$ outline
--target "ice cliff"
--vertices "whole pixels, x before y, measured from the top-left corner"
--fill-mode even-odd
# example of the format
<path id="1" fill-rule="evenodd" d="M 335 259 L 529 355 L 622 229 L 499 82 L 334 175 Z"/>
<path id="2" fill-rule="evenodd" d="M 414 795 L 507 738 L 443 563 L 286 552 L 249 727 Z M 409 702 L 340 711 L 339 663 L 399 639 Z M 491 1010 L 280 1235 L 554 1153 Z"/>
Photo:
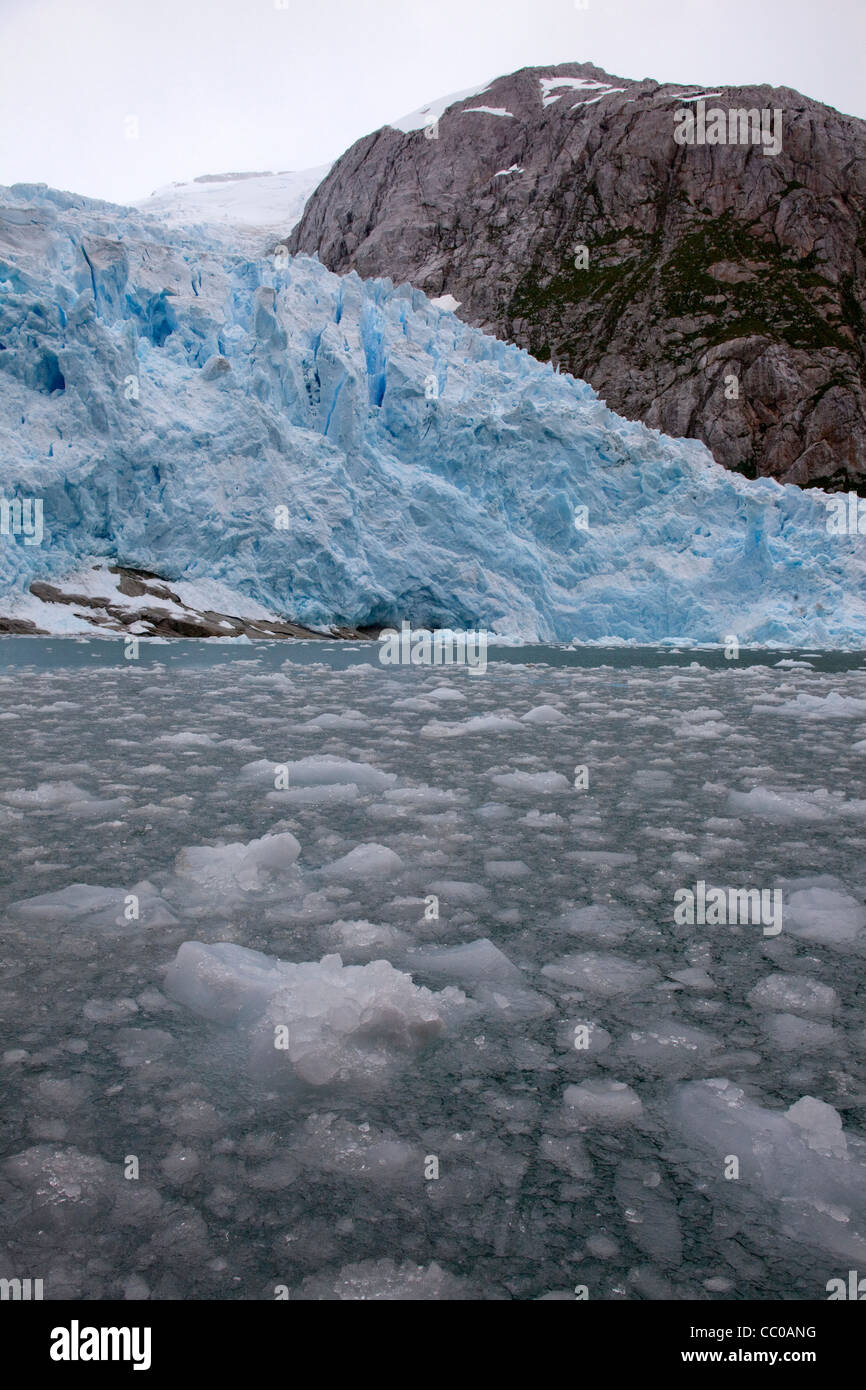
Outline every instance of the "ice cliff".
<path id="1" fill-rule="evenodd" d="M 730 475 L 695 441 L 674 440 L 612 414 L 589 387 L 464 324 L 408 286 L 331 274 L 313 258 L 248 258 L 206 229 L 168 228 L 149 215 L 32 185 L 0 189 L 0 493 L 8 499 L 42 499 L 44 533 L 38 545 L 20 535 L 0 534 L 0 613 L 13 614 L 35 580 L 59 583 L 97 563 L 114 563 L 174 581 L 217 582 L 247 603 L 311 626 L 412 623 L 473 627 L 544 640 L 720 641 L 731 632 L 744 642 L 866 647 L 863 541 L 828 533 L 825 494 Z"/>

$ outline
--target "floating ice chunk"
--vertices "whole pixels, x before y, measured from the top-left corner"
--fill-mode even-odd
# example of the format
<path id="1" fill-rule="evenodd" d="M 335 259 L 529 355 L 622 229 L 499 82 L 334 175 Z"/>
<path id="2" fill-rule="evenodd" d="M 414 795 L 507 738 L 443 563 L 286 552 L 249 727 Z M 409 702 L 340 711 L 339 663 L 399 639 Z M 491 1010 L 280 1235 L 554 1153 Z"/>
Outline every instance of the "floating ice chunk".
<path id="1" fill-rule="evenodd" d="M 368 1123 L 357 1124 L 331 1113 L 308 1117 L 292 1150 L 293 1156 L 305 1166 L 341 1177 L 390 1186 L 414 1181 L 418 1186 L 423 1179 L 425 1151 L 400 1139 L 394 1134 L 376 1129 Z"/>
<path id="2" fill-rule="evenodd" d="M 321 873 L 325 878 L 342 882 L 350 882 L 358 879 L 373 878 L 382 879 L 392 877 L 402 870 L 403 862 L 395 852 L 386 847 L 374 842 L 357 845 L 353 850 L 331 864 L 323 867 Z"/>
<path id="3" fill-rule="evenodd" d="M 341 714 L 325 713 L 316 716 L 311 720 L 299 726 L 303 731 L 357 732 L 367 726 L 367 717 L 362 712 L 355 710 L 348 710 Z"/>
<path id="4" fill-rule="evenodd" d="M 860 716 L 866 715 L 866 700 L 841 695 L 836 691 L 831 691 L 825 697 L 817 696 L 801 692 L 793 700 L 776 707 L 755 706 L 756 709 L 769 709 L 778 713 L 795 715 L 802 718 L 817 719 L 825 719 Z"/>
<path id="5" fill-rule="evenodd" d="M 594 1176 L 594 1167 L 585 1145 L 579 1135 L 575 1134 L 565 1137 L 550 1135 L 543 1135 L 539 1145 L 541 1157 L 567 1172 L 574 1178 L 580 1180 L 591 1180 Z"/>
<path id="6" fill-rule="evenodd" d="M 176 1184 L 182 1184 L 192 1180 L 197 1177 L 201 1169 L 201 1162 L 196 1151 L 176 1142 L 159 1165 L 169 1182 Z"/>
<path id="7" fill-rule="evenodd" d="M 121 997 L 112 1001 L 94 999 L 88 1000 L 84 1005 L 82 1011 L 85 1017 L 92 1022 L 108 1024 L 117 1024 L 125 1021 L 139 1012 L 138 1006 L 134 999 Z"/>
<path id="8" fill-rule="evenodd" d="M 119 1030 L 111 1044 L 121 1067 L 134 1069 L 147 1066 L 164 1055 L 174 1045 L 174 1037 L 163 1029 L 151 1028 L 128 1028 Z"/>
<path id="9" fill-rule="evenodd" d="M 573 785 L 563 774 L 552 771 L 538 773 L 518 772 L 494 775 L 492 779 L 497 786 L 529 796 L 550 795 L 570 791 Z"/>
<path id="10" fill-rule="evenodd" d="M 485 874 L 495 879 L 506 879 L 511 880 L 528 876 L 531 871 L 524 861 L 518 860 L 485 860 Z"/>
<path id="11" fill-rule="evenodd" d="M 487 937 L 456 946 L 427 947 L 414 949 L 408 954 L 414 968 L 436 976 L 461 980 L 472 985 L 496 982 L 500 984 L 522 982 L 524 977 L 517 967 Z"/>
<path id="12" fill-rule="evenodd" d="M 424 738 L 443 739 L 461 737 L 465 735 L 522 731 L 524 727 L 521 722 L 509 716 L 503 715 L 490 714 L 471 717 L 463 722 L 447 723 L 440 721 L 432 721 L 421 728 L 420 733 Z"/>
<path id="13" fill-rule="evenodd" d="M 300 1289 L 293 1292 L 293 1298 L 301 1301 L 320 1300 L 341 1301 L 361 1300 L 424 1301 L 455 1300 L 469 1298 L 471 1294 L 463 1281 L 445 1271 L 435 1261 L 424 1267 L 407 1262 L 399 1266 L 391 1259 L 346 1265 L 333 1275 L 318 1274 L 305 1279 Z"/>
<path id="14" fill-rule="evenodd" d="M 729 808 L 739 814 L 752 815 L 766 820 L 780 823 L 804 821 L 821 821 L 834 812 L 834 806 L 826 791 L 818 791 L 806 794 L 792 792 L 781 794 L 765 787 L 757 786 L 747 793 L 731 791 L 728 796 Z"/>
<path id="15" fill-rule="evenodd" d="M 659 971 L 654 967 L 637 963 L 627 958 L 610 953 L 599 953 L 587 952 L 564 956 L 542 968 L 542 974 L 559 984 L 603 997 L 635 993 L 655 983 L 659 978 Z"/>
<path id="16" fill-rule="evenodd" d="M 703 1287 L 712 1293 L 727 1293 L 733 1290 L 735 1286 L 734 1281 L 725 1277 L 712 1277 L 703 1281 Z"/>
<path id="17" fill-rule="evenodd" d="M 866 907 L 849 895 L 835 889 L 816 886 L 792 892 L 784 907 L 785 928 L 798 937 L 832 946 L 847 944 L 856 940 L 866 927 Z"/>
<path id="18" fill-rule="evenodd" d="M 838 1006 L 838 996 L 833 988 L 807 976 L 774 973 L 760 980 L 747 996 L 748 1002 L 756 1007 L 809 1016 L 830 1016 Z"/>
<path id="19" fill-rule="evenodd" d="M 596 1234 L 588 1238 L 586 1243 L 589 1253 L 600 1259 L 613 1259 L 619 1254 L 620 1246 L 616 1241 L 602 1234 Z"/>
<path id="20" fill-rule="evenodd" d="M 668 790 L 673 784 L 673 774 L 660 769 L 640 769 L 632 776 L 632 785 L 636 788 L 649 792 L 662 792 Z"/>
<path id="21" fill-rule="evenodd" d="M 65 888 L 14 903 L 9 910 L 29 920 L 74 925 L 84 928 L 95 928 L 101 931 L 128 933 L 143 929 L 173 925 L 179 920 L 150 885 L 135 885 L 131 890 L 83 884 L 71 884 Z"/>
<path id="22" fill-rule="evenodd" d="M 764 1027 L 767 1033 L 783 1051 L 796 1051 L 805 1054 L 835 1045 L 838 1040 L 837 1032 L 831 1025 L 800 1017 L 791 1013 L 771 1013 L 764 1022 Z"/>
<path id="23" fill-rule="evenodd" d="M 342 955 L 347 953 L 363 956 L 377 952 L 403 950 L 408 943 L 409 938 L 397 928 L 388 925 L 372 923 L 366 920 L 339 920 L 329 924 L 323 928 L 322 935 L 323 940 Z"/>
<path id="24" fill-rule="evenodd" d="M 74 1077 L 43 1077 L 35 1085 L 35 1108 L 43 1113 L 68 1115 L 81 1108 L 90 1097 L 93 1084 L 90 1078 L 85 1076 Z"/>
<path id="25" fill-rule="evenodd" d="M 155 741 L 164 744 L 181 747 L 213 747 L 217 745 L 217 741 L 207 734 L 191 731 L 182 731 L 177 733 L 160 735 Z"/>
<path id="26" fill-rule="evenodd" d="M 64 815 L 87 819 L 97 819 L 117 813 L 129 805 L 127 797 L 100 799 L 68 780 L 54 783 L 41 783 L 33 790 L 18 788 L 4 794 L 3 799 L 11 806 L 22 809 L 52 811 L 63 811 Z"/>
<path id="27" fill-rule="evenodd" d="M 288 963 L 230 943 L 185 942 L 167 973 L 165 991 L 200 1016 L 223 1023 L 253 1024 L 253 1050 L 258 1063 L 271 1069 L 287 1063 L 296 1075 L 314 1086 L 374 1074 L 390 1066 L 397 1053 L 420 1047 L 444 1032 L 445 1020 L 459 1015 L 466 997 L 452 988 L 435 995 L 381 959 L 363 966 L 344 966 L 339 955 L 326 956 L 320 962 Z"/>
<path id="28" fill-rule="evenodd" d="M 273 804 L 292 807 L 300 807 L 339 804 L 357 800 L 360 791 L 356 783 L 341 784 L 337 783 L 310 787 L 289 787 L 268 792 L 266 799 Z"/>
<path id="29" fill-rule="evenodd" d="M 367 763 L 357 763 L 329 755 L 310 757 L 286 763 L 264 759 L 245 764 L 241 769 L 240 775 L 243 780 L 254 783 L 268 783 L 273 790 L 277 768 L 288 768 L 288 788 L 316 787 L 354 783 L 360 790 L 380 792 L 396 784 L 397 778 L 395 774 L 384 773 Z"/>
<path id="30" fill-rule="evenodd" d="M 518 1021 L 549 1016 L 554 1010 L 552 1002 L 528 986 L 524 974 L 487 938 L 483 938 L 457 946 L 419 948 L 408 952 L 407 961 L 413 970 L 424 976 L 457 981 L 488 1012 L 505 1022 Z"/>
<path id="31" fill-rule="evenodd" d="M 690 988 L 698 990 L 710 990 L 716 988 L 715 983 L 707 971 L 700 967 L 690 967 L 670 972 L 670 978 Z"/>
<path id="32" fill-rule="evenodd" d="M 101 1158 L 83 1153 L 73 1147 L 59 1148 L 49 1145 L 37 1145 L 4 1160 L 0 1166 L 3 1176 L 26 1195 L 40 1224 L 57 1229 L 93 1230 L 95 1224 L 106 1217 L 110 1203 L 123 1183 L 118 1170 L 114 1170 Z"/>
<path id="33" fill-rule="evenodd" d="M 611 868 L 625 866 L 636 862 L 639 856 L 633 851 L 581 850 L 567 852 L 564 857 L 568 860 L 577 864 L 589 867 L 598 865 Z"/>
<path id="34" fill-rule="evenodd" d="M 456 880 L 445 879 L 432 882 L 427 886 L 427 891 L 431 894 L 437 895 L 453 904 L 469 904 L 481 902 L 490 896 L 490 891 L 484 885 Z"/>
<path id="35" fill-rule="evenodd" d="M 557 1025 L 556 1037 L 558 1046 L 573 1051 L 580 1057 L 605 1051 L 611 1046 L 612 1040 L 611 1034 L 596 1022 L 584 1019 L 564 1020 Z"/>
<path id="36" fill-rule="evenodd" d="M 53 807 L 64 807 L 72 803 L 92 800 L 91 794 L 70 781 L 39 783 L 35 789 L 16 788 L 2 794 L 2 799 L 12 806 L 28 809 L 49 809 Z"/>
<path id="37" fill-rule="evenodd" d="M 63 889 L 22 900 L 12 905 L 15 912 L 26 917 L 52 922 L 75 921 L 92 914 L 100 914 L 106 911 L 118 912 L 123 902 L 123 890 L 79 883 L 74 883 Z"/>
<path id="38" fill-rule="evenodd" d="M 164 1268 L 167 1263 L 174 1268 L 192 1267 L 201 1268 L 212 1253 L 207 1241 L 207 1227 L 201 1214 L 191 1206 L 179 1206 L 172 1204 L 165 1213 L 162 1221 L 153 1232 L 150 1240 L 143 1248 L 145 1261 L 156 1263 L 158 1268 Z M 126 1198 L 135 1196 L 127 1190 L 139 1185 L 131 1182 L 124 1184 Z"/>
<path id="39" fill-rule="evenodd" d="M 638 1160 L 625 1160 L 621 1164 L 614 1183 L 616 1196 L 622 1208 L 631 1240 L 658 1264 L 678 1265 L 682 1259 L 682 1234 L 676 1204 L 663 1185 L 662 1175 L 656 1168 Z M 671 1297 L 668 1285 L 658 1286 L 652 1271 L 633 1271 L 629 1280 L 648 1288 L 652 1297 Z"/>
<path id="40" fill-rule="evenodd" d="M 206 944 L 199 942 L 186 942 L 181 945 L 165 979 L 165 992 L 200 1016 L 222 1023 L 253 1020 L 261 1016 L 269 1000 L 283 986 L 285 969 L 293 969 L 274 957 L 231 943 Z"/>
<path id="41" fill-rule="evenodd" d="M 119 816 L 129 805 L 129 800 L 125 797 L 103 799 L 92 798 L 87 801 L 67 804 L 64 808 L 64 814 L 78 819 L 101 820 Z"/>
<path id="42" fill-rule="evenodd" d="M 720 1046 L 716 1037 L 701 1030 L 682 1023 L 667 1022 L 653 1028 L 629 1031 L 617 1048 L 618 1056 L 635 1061 L 643 1069 L 654 1074 L 683 1077 L 705 1065 L 706 1059 Z"/>
<path id="43" fill-rule="evenodd" d="M 465 799 L 462 795 L 451 790 L 424 785 L 412 787 L 402 788 L 385 792 L 384 799 L 387 803 L 421 809 L 449 808 L 460 805 Z"/>
<path id="44" fill-rule="evenodd" d="M 674 735 L 678 738 L 718 738 L 731 733 L 731 726 L 724 721 L 721 711 L 709 708 L 699 708 L 684 713 L 674 728 Z"/>
<path id="45" fill-rule="evenodd" d="M 554 725 L 568 722 L 566 716 L 557 708 L 546 703 L 528 710 L 521 718 L 522 722 L 535 724 Z"/>
<path id="46" fill-rule="evenodd" d="M 300 1166 L 291 1155 L 286 1154 L 267 1162 L 247 1174 L 247 1181 L 252 1188 L 259 1191 L 276 1192 L 281 1191 L 290 1186 L 297 1180 L 301 1172 Z"/>
<path id="47" fill-rule="evenodd" d="M 541 829 L 556 827 L 565 827 L 567 823 L 563 817 L 555 812 L 546 813 L 533 809 L 520 818 L 520 823 L 532 828 Z"/>
<path id="48" fill-rule="evenodd" d="M 612 1080 L 584 1081 L 568 1087 L 564 1091 L 563 1099 L 568 1123 L 577 1126 L 589 1125 L 614 1126 L 633 1122 L 642 1114 L 643 1106 L 636 1092 L 624 1082 Z"/>
<path id="49" fill-rule="evenodd" d="M 178 854 L 175 865 L 176 873 L 212 890 L 230 892 L 239 890 L 246 892 L 261 890 L 269 884 L 273 876 L 291 869 L 300 852 L 300 844 L 290 832 L 267 836 L 247 843 L 235 843 L 212 847 L 187 847 Z"/>
<path id="50" fill-rule="evenodd" d="M 163 1122 L 174 1132 L 183 1137 L 209 1138 L 224 1132 L 225 1120 L 210 1102 L 196 1096 L 186 1096 L 163 1112 Z"/>
<path id="51" fill-rule="evenodd" d="M 568 910 L 553 925 L 555 930 L 563 930 L 575 935 L 601 939 L 610 942 L 621 941 L 637 925 L 635 919 L 625 908 L 601 903 L 593 903 L 586 906 Z"/>
<path id="52" fill-rule="evenodd" d="M 778 1242 L 780 1224 L 783 1234 L 841 1259 L 862 1260 L 866 1257 L 866 1143 L 843 1133 L 837 1111 L 807 1096 L 784 1112 L 766 1109 L 746 1097 L 743 1091 L 725 1079 L 687 1082 L 676 1089 L 671 1116 L 681 1135 L 687 1156 L 691 1149 L 699 1172 L 713 1178 L 718 1192 L 720 1155 L 737 1155 L 740 1166 L 740 1181 L 722 1184 L 726 1201 L 745 1205 L 754 1230 L 762 1224 L 761 1241 Z M 778 1204 L 763 1218 L 762 1205 L 767 1201 Z M 755 1193 L 762 1203 L 755 1206 Z"/>
<path id="53" fill-rule="evenodd" d="M 806 1143 L 817 1152 L 843 1158 L 847 1156 L 847 1141 L 843 1132 L 841 1115 L 831 1106 L 811 1096 L 805 1096 L 787 1109 L 786 1116 L 803 1131 Z"/>

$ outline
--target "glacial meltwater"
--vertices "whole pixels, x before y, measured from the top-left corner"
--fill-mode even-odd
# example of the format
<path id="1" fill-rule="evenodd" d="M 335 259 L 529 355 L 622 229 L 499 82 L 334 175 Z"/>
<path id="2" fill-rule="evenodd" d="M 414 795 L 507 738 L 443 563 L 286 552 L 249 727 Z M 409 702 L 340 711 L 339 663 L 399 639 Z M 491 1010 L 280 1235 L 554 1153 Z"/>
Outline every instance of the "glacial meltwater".
<path id="1" fill-rule="evenodd" d="M 0 638 L 2 1062 L 0 1277 L 43 1279 L 46 1299 L 472 1298 L 477 1299 L 823 1299 L 828 1281 L 866 1268 L 866 794 L 864 653 L 742 652 L 520 647 L 491 650 L 487 669 L 381 666 L 375 644 L 142 642 L 136 659 L 125 659 L 123 641 Z M 778 932 L 755 906 L 781 894 Z"/>

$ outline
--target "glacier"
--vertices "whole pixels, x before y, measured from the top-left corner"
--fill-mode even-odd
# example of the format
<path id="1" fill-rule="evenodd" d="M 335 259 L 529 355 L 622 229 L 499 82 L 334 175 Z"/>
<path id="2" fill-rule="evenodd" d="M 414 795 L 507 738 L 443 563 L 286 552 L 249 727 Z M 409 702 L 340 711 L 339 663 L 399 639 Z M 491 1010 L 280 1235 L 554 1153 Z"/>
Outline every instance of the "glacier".
<path id="1" fill-rule="evenodd" d="M 142 212 L 153 215 L 165 224 L 192 227 L 203 226 L 227 233 L 233 242 L 233 251 L 243 249 L 253 257 L 260 254 L 290 232 L 300 219 L 310 195 L 333 167 L 325 164 L 309 169 L 262 173 L 206 175 L 185 183 L 174 183 L 158 189 L 134 205 Z"/>
<path id="2" fill-rule="evenodd" d="M 469 326 L 407 285 L 335 276 L 314 259 L 273 254 L 254 260 L 217 228 L 169 226 L 149 214 L 34 185 L 17 185 L 0 191 L 0 489 L 7 499 L 41 498 L 45 517 L 41 545 L 0 534 L 0 614 L 26 612 L 33 581 L 59 583 L 107 562 L 177 581 L 222 585 L 239 604 L 266 610 L 313 628 L 399 626 L 474 628 L 531 641 L 720 643 L 730 634 L 754 646 L 866 647 L 862 537 L 828 535 L 826 494 L 730 474 L 698 442 L 672 439 L 613 414 L 588 386 Z"/>

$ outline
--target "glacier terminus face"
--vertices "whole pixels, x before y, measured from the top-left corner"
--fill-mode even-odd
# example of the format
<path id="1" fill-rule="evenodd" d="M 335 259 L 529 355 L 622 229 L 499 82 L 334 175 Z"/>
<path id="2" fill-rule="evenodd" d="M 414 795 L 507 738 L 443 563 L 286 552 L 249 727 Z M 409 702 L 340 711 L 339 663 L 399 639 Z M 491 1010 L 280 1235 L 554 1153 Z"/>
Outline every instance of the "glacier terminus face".
<path id="1" fill-rule="evenodd" d="M 859 533 L 830 533 L 826 495 L 726 473 L 697 442 L 672 439 L 612 414 L 589 387 L 470 327 L 411 287 L 330 274 L 314 258 L 240 254 L 216 228 L 168 228 L 146 214 L 30 184 L 0 190 L 0 450 L 5 529 L 0 537 L 0 618 L 31 611 L 30 583 L 60 583 L 97 565 L 115 564 L 173 581 L 218 584 L 244 605 L 308 626 L 471 628 L 532 641 L 722 643 L 730 633 L 748 645 L 866 646 L 863 546 Z M 15 508 L 39 501 L 44 531 L 39 545 L 14 525 Z"/>

